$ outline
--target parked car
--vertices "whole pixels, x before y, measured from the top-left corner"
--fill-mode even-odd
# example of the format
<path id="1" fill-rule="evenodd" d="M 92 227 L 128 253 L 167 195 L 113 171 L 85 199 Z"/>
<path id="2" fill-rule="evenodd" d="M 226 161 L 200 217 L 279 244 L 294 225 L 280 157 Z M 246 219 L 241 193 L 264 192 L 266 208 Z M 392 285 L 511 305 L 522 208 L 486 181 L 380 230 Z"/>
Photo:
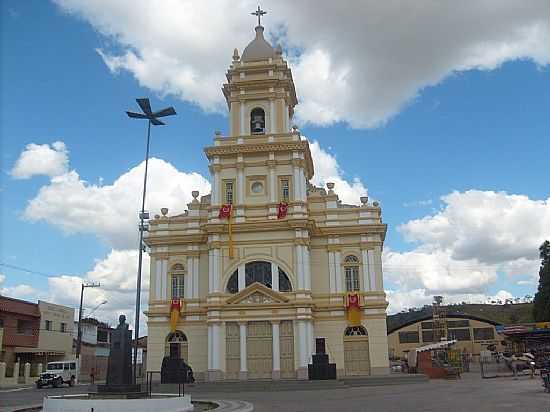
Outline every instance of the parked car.
<path id="1" fill-rule="evenodd" d="M 47 369 L 41 374 L 36 382 L 36 387 L 41 388 L 45 386 L 59 387 L 65 384 L 72 386 L 76 383 L 76 377 L 78 376 L 77 369 L 77 364 L 76 360 L 52 362 L 47 364 Z"/>

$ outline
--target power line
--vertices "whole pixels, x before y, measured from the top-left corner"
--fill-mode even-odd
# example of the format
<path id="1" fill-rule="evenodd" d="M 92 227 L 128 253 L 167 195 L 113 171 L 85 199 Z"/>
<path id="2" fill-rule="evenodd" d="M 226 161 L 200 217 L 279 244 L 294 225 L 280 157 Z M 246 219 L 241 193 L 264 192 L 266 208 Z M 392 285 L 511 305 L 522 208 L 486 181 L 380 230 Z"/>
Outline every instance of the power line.
<path id="1" fill-rule="evenodd" d="M 42 272 L 37 271 L 19 266 L 5 263 L 4 262 L 0 262 L 0 266 L 12 269 L 21 271 L 40 276 L 51 278 L 49 277 L 70 276 L 75 276 L 79 277 L 81 276 L 73 275 L 53 274 L 49 274 Z"/>

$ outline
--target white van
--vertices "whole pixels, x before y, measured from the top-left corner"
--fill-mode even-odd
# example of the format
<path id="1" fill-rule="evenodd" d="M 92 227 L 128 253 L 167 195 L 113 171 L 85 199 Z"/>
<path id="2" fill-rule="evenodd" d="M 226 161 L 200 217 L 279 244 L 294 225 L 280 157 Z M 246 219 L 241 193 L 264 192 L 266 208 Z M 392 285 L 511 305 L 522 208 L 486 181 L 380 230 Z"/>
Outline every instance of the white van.
<path id="1" fill-rule="evenodd" d="M 75 383 L 78 375 L 77 360 L 66 360 L 64 361 L 49 362 L 45 371 L 40 376 L 36 383 L 37 387 L 39 388 L 50 385 L 54 387 L 58 387 L 65 383 L 72 387 Z"/>

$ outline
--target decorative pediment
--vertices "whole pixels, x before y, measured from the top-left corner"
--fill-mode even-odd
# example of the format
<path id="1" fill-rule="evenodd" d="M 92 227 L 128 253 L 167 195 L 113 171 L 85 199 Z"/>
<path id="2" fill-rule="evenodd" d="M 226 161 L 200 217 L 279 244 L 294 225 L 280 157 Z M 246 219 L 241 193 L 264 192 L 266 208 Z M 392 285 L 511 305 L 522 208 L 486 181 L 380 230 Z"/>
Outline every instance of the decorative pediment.
<path id="1" fill-rule="evenodd" d="M 289 302 L 289 300 L 286 296 L 267 287 L 260 283 L 256 282 L 229 298 L 225 303 L 232 304 L 276 304 Z"/>

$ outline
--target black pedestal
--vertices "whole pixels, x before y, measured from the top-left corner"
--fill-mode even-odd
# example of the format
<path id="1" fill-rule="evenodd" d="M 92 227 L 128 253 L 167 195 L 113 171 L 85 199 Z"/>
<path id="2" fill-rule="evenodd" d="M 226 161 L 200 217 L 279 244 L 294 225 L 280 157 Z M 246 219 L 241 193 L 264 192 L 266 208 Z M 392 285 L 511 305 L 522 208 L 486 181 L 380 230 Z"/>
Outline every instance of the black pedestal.
<path id="1" fill-rule="evenodd" d="M 328 354 L 325 353 L 325 338 L 316 338 L 316 351 L 317 353 L 312 356 L 312 364 L 308 364 L 308 374 L 309 380 L 323 380 L 336 379 L 336 363 L 329 363 L 329 359 Z"/>

